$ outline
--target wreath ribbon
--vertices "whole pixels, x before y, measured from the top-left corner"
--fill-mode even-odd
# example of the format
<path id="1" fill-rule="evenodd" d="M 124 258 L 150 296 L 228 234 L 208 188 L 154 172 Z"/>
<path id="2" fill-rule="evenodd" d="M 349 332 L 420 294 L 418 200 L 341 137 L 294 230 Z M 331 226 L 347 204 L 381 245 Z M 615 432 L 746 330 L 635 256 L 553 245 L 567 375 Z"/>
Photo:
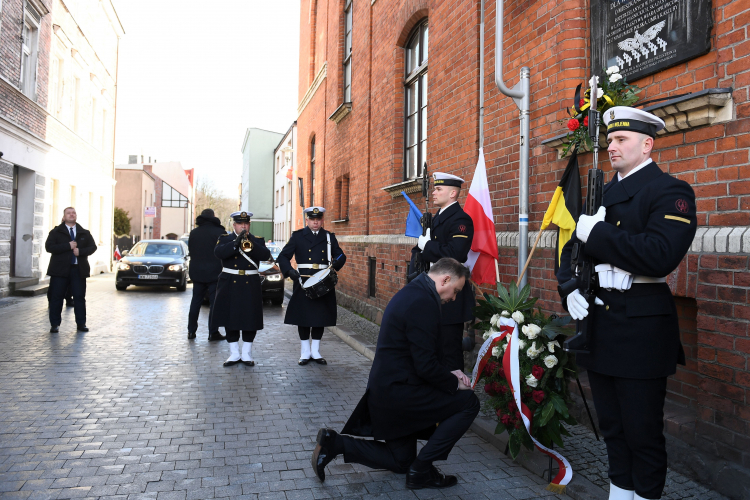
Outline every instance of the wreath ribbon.
<path id="1" fill-rule="evenodd" d="M 492 348 L 500 344 L 504 338 L 508 338 L 509 343 L 503 355 L 502 363 L 504 372 L 527 431 L 537 449 L 557 462 L 559 470 L 546 489 L 556 493 L 564 493 L 567 485 L 572 479 L 572 469 L 567 459 L 555 450 L 545 447 L 535 439 L 531 433 L 532 412 L 521 400 L 521 388 L 518 337 L 518 326 L 512 318 L 501 317 L 499 326 L 500 332 L 494 333 L 484 342 L 479 351 L 476 363 L 472 373 L 471 388 L 475 387 L 492 353 Z"/>
<path id="2" fill-rule="evenodd" d="M 590 100 L 590 95 L 589 91 L 585 91 L 583 99 L 584 103 L 582 106 L 580 105 L 581 99 L 581 90 L 582 84 L 578 84 L 575 91 L 573 107 L 571 109 L 572 113 L 571 114 L 572 117 L 579 115 L 584 111 L 590 108 L 591 104 Z M 610 106 L 614 106 L 614 102 L 606 93 L 601 96 Z M 587 93 L 589 97 L 585 97 Z"/>

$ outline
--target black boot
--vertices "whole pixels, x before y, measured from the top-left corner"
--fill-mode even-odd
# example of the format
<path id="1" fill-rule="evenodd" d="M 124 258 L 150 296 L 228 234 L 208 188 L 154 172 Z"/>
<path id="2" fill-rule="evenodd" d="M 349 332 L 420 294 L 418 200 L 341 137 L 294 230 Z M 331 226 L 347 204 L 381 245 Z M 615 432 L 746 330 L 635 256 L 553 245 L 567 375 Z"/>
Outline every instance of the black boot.
<path id="1" fill-rule="evenodd" d="M 417 471 L 410 467 L 406 477 L 406 488 L 411 489 L 421 489 L 425 488 L 438 489 L 451 487 L 457 484 L 457 477 L 450 475 L 445 475 L 439 472 L 434 466 L 430 465 L 430 468 L 424 471 Z"/>
<path id="2" fill-rule="evenodd" d="M 210 333 L 209 332 L 208 340 L 211 341 L 221 341 L 226 340 L 226 337 L 223 335 L 218 331 Z"/>

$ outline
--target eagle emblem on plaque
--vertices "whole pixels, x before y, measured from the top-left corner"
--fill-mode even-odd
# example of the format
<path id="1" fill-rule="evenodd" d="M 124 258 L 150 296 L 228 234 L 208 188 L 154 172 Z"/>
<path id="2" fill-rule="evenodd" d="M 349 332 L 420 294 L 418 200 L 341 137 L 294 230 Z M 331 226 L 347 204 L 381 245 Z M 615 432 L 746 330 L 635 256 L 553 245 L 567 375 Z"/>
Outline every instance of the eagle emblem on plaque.
<path id="1" fill-rule="evenodd" d="M 619 67 L 623 69 L 626 63 L 630 67 L 634 58 L 637 64 L 640 62 L 640 58 L 648 59 L 650 55 L 656 55 L 658 49 L 666 50 L 667 43 L 658 35 L 667 23 L 663 20 L 648 28 L 642 35 L 636 30 L 633 37 L 624 39 L 617 44 L 622 51 L 622 57 L 616 55 L 616 60 Z M 652 42 L 656 42 L 657 46 Z"/>

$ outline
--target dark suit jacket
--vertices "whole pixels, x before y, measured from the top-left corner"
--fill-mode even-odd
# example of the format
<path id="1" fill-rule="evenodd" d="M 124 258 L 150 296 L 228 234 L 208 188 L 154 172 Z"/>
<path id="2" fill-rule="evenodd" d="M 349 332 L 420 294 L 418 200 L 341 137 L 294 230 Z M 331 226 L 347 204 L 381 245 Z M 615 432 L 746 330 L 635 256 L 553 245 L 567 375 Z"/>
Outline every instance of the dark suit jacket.
<path id="1" fill-rule="evenodd" d="M 222 266 L 221 260 L 215 256 L 214 251 L 219 237 L 227 233 L 217 217 L 213 217 L 207 218 L 199 215 L 196 219 L 197 227 L 190 232 L 188 243 L 190 258 L 189 274 L 192 281 L 196 282 L 209 283 L 217 281 L 221 272 Z"/>
<path id="2" fill-rule="evenodd" d="M 436 423 L 440 422 L 459 411 L 464 403 L 456 395 L 459 380 L 441 363 L 440 300 L 433 281 L 424 273 L 403 288 L 391 299 L 383 315 L 375 357 L 369 377 L 367 391 L 344 428 L 343 433 L 364 436 L 371 436 L 377 439 L 395 439 L 429 429 L 434 430 Z"/>
<path id="3" fill-rule="evenodd" d="M 585 245 L 585 253 L 601 263 L 608 263 L 637 275 L 651 277 L 666 277 L 677 267 L 689 249 L 697 228 L 695 197 L 690 185 L 664 172 L 653 162 L 619 182 L 616 175 L 604 188 L 603 203 L 607 210 L 605 221 L 594 226 Z M 576 354 L 577 363 L 590 370 L 612 376 L 643 379 L 665 377 L 675 373 L 677 362 L 684 364 L 684 354 L 680 341 L 677 312 L 669 286 L 665 283 L 634 284 L 626 291 L 600 289 L 596 294 L 606 305 L 590 307 L 592 334 L 589 341 L 590 354 Z M 579 241 L 575 234 L 562 250 L 558 281 L 562 284 L 573 278 L 570 265 L 572 245 Z M 567 308 L 566 297 L 562 297 L 563 307 Z"/>
<path id="4" fill-rule="evenodd" d="M 68 277 L 70 273 L 71 259 L 74 253 L 70 246 L 71 239 L 69 231 L 66 225 L 63 223 L 51 230 L 45 243 L 45 247 L 46 251 L 52 254 L 46 275 L 52 276 Z M 79 272 L 82 279 L 90 276 L 90 267 L 86 257 L 92 254 L 98 249 L 90 232 L 77 223 L 75 231 L 76 235 L 75 240 L 79 251 L 78 260 Z"/>

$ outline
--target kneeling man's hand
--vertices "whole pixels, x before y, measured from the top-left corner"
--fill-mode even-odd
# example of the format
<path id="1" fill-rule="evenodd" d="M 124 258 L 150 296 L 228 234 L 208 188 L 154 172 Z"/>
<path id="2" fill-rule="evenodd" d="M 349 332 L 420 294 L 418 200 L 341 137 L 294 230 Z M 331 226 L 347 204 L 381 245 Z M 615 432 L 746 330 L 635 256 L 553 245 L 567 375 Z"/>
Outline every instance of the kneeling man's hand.
<path id="1" fill-rule="evenodd" d="M 460 370 L 455 370 L 451 372 L 457 377 L 458 381 L 458 390 L 471 390 L 469 377 Z"/>

